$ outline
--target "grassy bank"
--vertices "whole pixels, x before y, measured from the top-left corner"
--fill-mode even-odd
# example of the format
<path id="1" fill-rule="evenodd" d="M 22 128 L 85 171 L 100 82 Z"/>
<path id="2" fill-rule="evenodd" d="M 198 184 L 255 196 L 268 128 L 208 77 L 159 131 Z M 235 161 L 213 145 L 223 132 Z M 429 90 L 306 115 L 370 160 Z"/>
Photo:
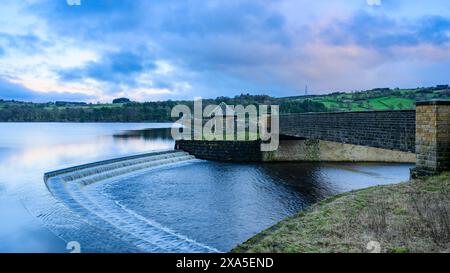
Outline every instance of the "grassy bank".
<path id="1" fill-rule="evenodd" d="M 296 216 L 289 218 L 262 232 L 233 250 L 235 252 L 370 252 L 367 248 L 369 241 L 378 241 L 382 252 L 450 252 L 450 173 L 423 180 L 416 180 L 395 185 L 373 187 L 357 191 L 341 194 L 325 200 L 313 206 Z"/>

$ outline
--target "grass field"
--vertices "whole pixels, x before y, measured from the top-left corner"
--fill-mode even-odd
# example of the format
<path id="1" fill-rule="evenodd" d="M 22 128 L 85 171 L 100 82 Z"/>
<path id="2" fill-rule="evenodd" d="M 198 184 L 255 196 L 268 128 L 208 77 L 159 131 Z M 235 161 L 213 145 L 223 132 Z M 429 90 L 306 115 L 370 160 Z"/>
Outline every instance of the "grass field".
<path id="1" fill-rule="evenodd" d="M 322 103 L 330 110 L 345 111 L 357 111 L 380 110 L 393 110 L 412 109 L 414 108 L 415 100 L 406 98 L 396 97 L 384 97 L 376 98 L 365 100 L 354 101 L 350 99 L 342 100 L 326 97 L 321 98 L 315 98 L 311 100 Z"/>
<path id="2" fill-rule="evenodd" d="M 268 253 L 327 252 L 368 252 L 375 251 L 392 253 L 419 252 L 450 252 L 450 177 L 448 173 L 440 176 L 393 185 L 373 187 L 338 195 L 322 201 L 297 215 L 289 218 L 262 232 L 236 248 L 234 252 Z"/>
<path id="3" fill-rule="evenodd" d="M 402 89 L 394 90 L 372 91 L 372 90 L 360 92 L 340 93 L 316 96 L 300 97 L 293 98 L 291 99 L 302 101 L 307 100 L 311 100 L 315 102 L 323 103 L 330 111 L 358 111 L 381 110 L 403 110 L 414 109 L 416 101 L 438 99 L 443 99 L 450 100 L 450 90 L 435 90 L 425 89 Z"/>

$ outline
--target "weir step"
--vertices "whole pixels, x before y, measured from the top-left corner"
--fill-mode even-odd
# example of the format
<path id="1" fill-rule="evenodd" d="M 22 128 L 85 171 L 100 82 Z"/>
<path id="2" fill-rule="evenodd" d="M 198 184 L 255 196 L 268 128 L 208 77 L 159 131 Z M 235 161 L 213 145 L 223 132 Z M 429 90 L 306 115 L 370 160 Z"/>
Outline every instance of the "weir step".
<path id="1" fill-rule="evenodd" d="M 157 160 L 135 164 L 114 169 L 82 177 L 78 179 L 69 181 L 69 183 L 77 182 L 82 184 L 86 186 L 96 182 L 111 178 L 122 175 L 154 167 L 166 165 L 171 163 L 175 163 L 190 160 L 195 159 L 195 157 L 189 155 L 180 156 L 176 157 Z"/>
<path id="2" fill-rule="evenodd" d="M 175 232 L 166 227 L 145 218 L 122 206 L 115 201 L 95 192 L 94 188 L 85 188 L 86 186 L 103 181 L 113 181 L 152 170 L 155 170 L 194 161 L 195 157 L 180 151 L 169 151 L 117 159 L 83 165 L 45 174 L 44 179 L 50 192 L 89 224 L 97 227 L 117 238 L 129 242 L 133 242 L 133 245 L 145 252 L 168 252 L 172 251 L 193 252 L 218 252 L 218 250 L 199 243 Z"/>
<path id="3" fill-rule="evenodd" d="M 121 162 L 102 165 L 95 167 L 77 171 L 70 172 L 61 176 L 61 178 L 68 182 L 90 176 L 99 175 L 97 174 L 108 172 L 108 171 L 120 169 L 135 165 L 143 164 L 151 162 L 157 162 L 161 160 L 175 158 L 186 159 L 184 158 L 190 154 L 183 152 L 179 152 L 175 153 L 171 153 L 159 155 L 145 157 L 137 159 L 134 159 L 126 161 L 121 161 Z"/>

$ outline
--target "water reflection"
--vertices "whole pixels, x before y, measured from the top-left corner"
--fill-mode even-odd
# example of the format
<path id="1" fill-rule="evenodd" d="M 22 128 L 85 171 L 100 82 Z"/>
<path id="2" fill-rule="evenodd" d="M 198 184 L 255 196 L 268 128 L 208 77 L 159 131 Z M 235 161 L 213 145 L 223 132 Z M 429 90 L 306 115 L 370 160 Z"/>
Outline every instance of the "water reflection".
<path id="1" fill-rule="evenodd" d="M 375 164 L 318 164 L 296 163 L 252 164 L 233 164 L 205 162 L 177 169 L 149 173 L 138 178 L 108 185 L 98 189 L 114 200 L 125 205 L 137 213 L 171 228 L 184 235 L 225 251 L 261 230 L 317 201 L 335 193 L 380 184 L 399 182 L 407 178 L 409 165 Z M 102 228 L 89 224 L 51 196 L 43 183 L 42 176 L 45 172 L 77 165 L 126 155 L 173 148 L 174 142 L 170 134 L 170 124 L 142 124 L 102 123 L 92 124 L 62 123 L 0 123 L 0 218 L 2 222 L 0 229 L 0 252 L 65 252 L 65 242 L 58 237 L 82 242 L 85 250 L 95 252 L 109 252 L 132 251 L 136 248 L 129 242 L 112 243 L 114 235 L 106 233 Z"/>
<path id="2" fill-rule="evenodd" d="M 118 139 L 113 136 L 133 131 L 152 128 L 162 136 L 166 136 L 171 124 L 144 124 L 98 123 L 94 124 L 60 123 L 0 123 L 0 217 L 2 224 L 0 231 L 0 252 L 65 252 L 65 243 L 46 228 L 50 223 L 41 221 L 49 215 L 55 215 L 55 217 L 76 218 L 69 213 L 60 216 L 54 207 L 59 207 L 46 189 L 42 179 L 43 173 L 58 169 L 124 155 L 173 148 L 174 142 L 170 137 L 159 137 L 154 141 L 135 138 L 123 139 Z M 78 222 L 74 221 L 54 221 L 55 225 L 74 225 Z"/>
<path id="3" fill-rule="evenodd" d="M 142 130 L 130 130 L 116 134 L 113 135 L 114 138 L 119 141 L 124 140 L 131 140 L 135 139 L 148 141 L 155 142 L 162 141 L 164 142 L 168 140 L 168 139 L 172 139 L 171 132 L 171 130 L 146 129 Z"/>
<path id="4" fill-rule="evenodd" d="M 204 161 L 192 165 L 140 175 L 132 179 L 97 185 L 96 190 L 124 207 L 146 218 L 159 223 L 198 242 L 223 251 L 227 251 L 262 230 L 328 196 L 346 190 L 364 186 L 357 183 L 353 185 L 351 181 L 362 179 L 371 185 L 393 183 L 407 176 L 408 165 L 391 166 L 396 171 L 394 175 L 368 174 L 367 170 L 380 168 L 386 171 L 390 166 L 375 164 L 320 164 L 298 163 L 248 164 L 221 163 Z M 344 179 L 333 180 L 333 175 L 339 171 Z"/>
<path id="5" fill-rule="evenodd" d="M 301 198 L 306 204 L 310 204 L 336 193 L 338 191 L 327 180 L 321 164 L 313 163 L 273 163 L 269 164 L 261 164 L 257 167 L 268 176 L 278 183 L 281 183 L 298 193 Z"/>

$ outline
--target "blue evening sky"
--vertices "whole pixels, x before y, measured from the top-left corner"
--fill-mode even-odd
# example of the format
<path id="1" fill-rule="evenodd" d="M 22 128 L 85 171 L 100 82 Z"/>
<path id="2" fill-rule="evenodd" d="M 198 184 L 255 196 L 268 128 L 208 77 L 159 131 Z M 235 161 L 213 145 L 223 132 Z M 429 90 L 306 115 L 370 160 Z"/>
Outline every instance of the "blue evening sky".
<path id="1" fill-rule="evenodd" d="M 275 96 L 301 95 L 307 83 L 311 93 L 320 94 L 336 91 L 347 91 L 369 89 L 379 87 L 416 87 L 450 83 L 450 0 L 415 1 L 407 0 L 271 0 L 263 1 L 203 0 L 80 0 L 80 5 L 67 5 L 77 0 L 2 0 L 0 7 L 0 98 L 32 101 L 71 100 L 94 102 L 107 102 L 114 98 L 123 96 L 140 101 L 202 97 L 233 96 L 241 93 L 264 94 Z"/>

